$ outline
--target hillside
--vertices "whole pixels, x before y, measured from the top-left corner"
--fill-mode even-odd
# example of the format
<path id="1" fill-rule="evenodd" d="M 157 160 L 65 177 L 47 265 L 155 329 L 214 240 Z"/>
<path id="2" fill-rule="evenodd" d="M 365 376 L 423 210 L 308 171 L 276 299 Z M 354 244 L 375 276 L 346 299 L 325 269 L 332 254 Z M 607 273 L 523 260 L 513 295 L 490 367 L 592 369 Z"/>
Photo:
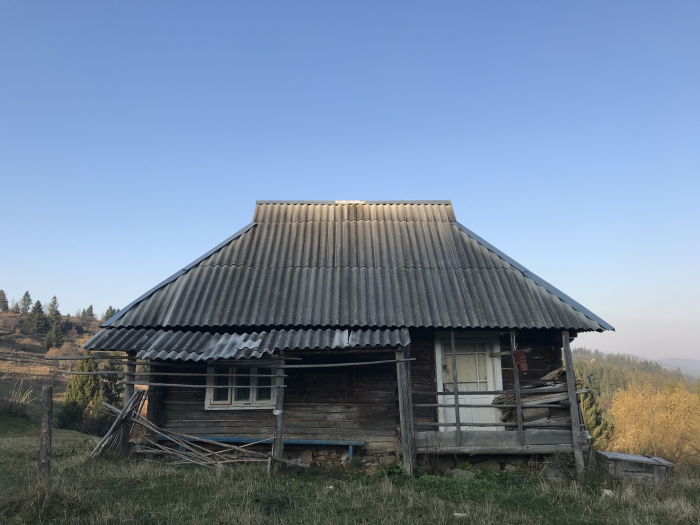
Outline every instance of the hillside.
<path id="1" fill-rule="evenodd" d="M 657 361 L 660 365 L 668 370 L 679 370 L 684 374 L 695 377 L 700 377 L 700 359 L 674 358 L 664 358 Z"/>
<path id="2" fill-rule="evenodd" d="M 0 396 L 5 396 L 21 381 L 25 387 L 30 386 L 36 388 L 45 383 L 52 382 L 58 400 L 64 391 L 68 376 L 58 373 L 59 366 L 71 367 L 71 362 L 48 362 L 42 358 L 47 355 L 78 355 L 82 353 L 80 346 L 99 330 L 99 321 L 95 319 L 84 319 L 68 316 L 62 316 L 61 327 L 65 342 L 60 349 L 54 348 L 47 350 L 44 346 L 44 335 L 29 335 L 20 333 L 20 327 L 26 319 L 25 315 L 9 313 L 2 313 L 0 317 Z"/>
<path id="3" fill-rule="evenodd" d="M 629 408 L 635 410 L 645 411 L 644 404 L 650 405 L 652 398 L 659 399 L 670 396 L 675 392 L 698 392 L 698 379 L 677 370 L 668 370 L 656 362 L 626 355 L 608 354 L 583 348 L 575 348 L 573 352 L 576 375 L 583 388 L 590 390 L 582 398 L 582 415 L 588 431 L 591 435 L 591 445 L 600 450 L 609 449 L 615 445 L 614 438 L 617 430 L 617 437 L 621 438 L 625 432 L 630 433 L 631 429 L 621 427 L 614 417 L 615 403 L 630 403 L 631 398 L 636 399 Z M 681 409 L 681 414 L 692 414 L 698 400 L 690 396 L 687 406 Z M 653 415 L 652 406 L 646 406 L 647 413 L 642 417 L 649 417 L 658 423 L 662 420 L 662 414 Z M 671 430 L 667 428 L 657 430 L 667 436 Z M 646 450 L 628 450 L 623 451 L 632 453 L 649 452 Z M 660 442 L 663 436 L 649 438 Z M 696 424 L 697 420 L 692 418 L 691 424 Z M 669 407 L 673 404 L 666 398 Z M 621 449 L 620 439 L 616 442 Z"/>

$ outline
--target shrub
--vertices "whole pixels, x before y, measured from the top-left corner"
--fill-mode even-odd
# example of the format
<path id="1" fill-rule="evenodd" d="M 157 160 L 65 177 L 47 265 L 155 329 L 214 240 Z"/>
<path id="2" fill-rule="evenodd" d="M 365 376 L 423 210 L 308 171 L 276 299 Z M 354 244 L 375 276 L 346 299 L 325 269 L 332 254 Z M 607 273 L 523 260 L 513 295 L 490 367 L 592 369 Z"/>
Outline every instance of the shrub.
<path id="1" fill-rule="evenodd" d="M 21 418 L 28 418 L 27 408 L 33 401 L 33 388 L 29 387 L 26 389 L 23 388 L 23 382 L 16 384 L 10 394 L 10 397 L 6 399 L 0 399 L 0 415 L 8 417 Z"/>
<path id="2" fill-rule="evenodd" d="M 65 400 L 62 408 L 56 418 L 56 423 L 58 428 L 77 430 L 93 435 L 102 435 L 108 430 L 112 420 L 102 409 L 104 401 L 117 407 L 121 405 L 120 389 L 117 384 L 122 376 L 116 375 L 97 375 L 77 375 L 72 377 L 67 386 Z M 98 366 L 94 360 L 88 359 L 78 362 L 77 371 L 88 372 L 98 371 Z M 117 371 L 116 367 L 107 365 L 104 371 Z"/>

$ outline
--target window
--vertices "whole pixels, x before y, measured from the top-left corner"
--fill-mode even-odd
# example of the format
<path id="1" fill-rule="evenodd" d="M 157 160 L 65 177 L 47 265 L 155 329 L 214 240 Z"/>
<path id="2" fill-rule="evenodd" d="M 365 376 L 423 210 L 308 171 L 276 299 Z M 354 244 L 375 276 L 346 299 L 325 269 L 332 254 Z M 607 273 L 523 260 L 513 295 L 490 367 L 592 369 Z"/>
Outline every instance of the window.
<path id="1" fill-rule="evenodd" d="M 478 342 L 473 343 L 456 339 L 455 344 L 455 351 L 456 357 L 458 390 L 483 391 L 489 390 L 488 385 L 489 376 L 487 363 L 489 350 L 486 344 Z M 454 391 L 454 387 L 452 367 L 451 342 L 448 338 L 441 343 L 444 353 L 443 361 L 444 377 L 444 391 Z"/>
<path id="2" fill-rule="evenodd" d="M 223 409 L 268 408 L 274 406 L 274 397 L 273 378 L 277 373 L 271 362 L 256 362 L 255 366 L 245 365 L 247 366 L 225 364 L 208 366 L 208 385 L 206 399 L 206 409 L 210 410 Z"/>

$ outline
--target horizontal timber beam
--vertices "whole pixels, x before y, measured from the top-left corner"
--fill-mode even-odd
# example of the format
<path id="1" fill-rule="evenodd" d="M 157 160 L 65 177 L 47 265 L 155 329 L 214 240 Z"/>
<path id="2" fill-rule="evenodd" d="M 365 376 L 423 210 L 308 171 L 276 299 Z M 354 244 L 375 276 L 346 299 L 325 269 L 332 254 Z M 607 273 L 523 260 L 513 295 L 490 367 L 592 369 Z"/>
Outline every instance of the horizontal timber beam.
<path id="1" fill-rule="evenodd" d="M 465 445 L 458 447 L 454 446 L 450 447 L 430 446 L 425 447 L 421 446 L 417 447 L 417 452 L 420 454 L 464 454 L 470 455 L 491 454 L 504 454 L 525 455 L 542 454 L 573 453 L 573 444 L 543 445 L 496 445 Z"/>

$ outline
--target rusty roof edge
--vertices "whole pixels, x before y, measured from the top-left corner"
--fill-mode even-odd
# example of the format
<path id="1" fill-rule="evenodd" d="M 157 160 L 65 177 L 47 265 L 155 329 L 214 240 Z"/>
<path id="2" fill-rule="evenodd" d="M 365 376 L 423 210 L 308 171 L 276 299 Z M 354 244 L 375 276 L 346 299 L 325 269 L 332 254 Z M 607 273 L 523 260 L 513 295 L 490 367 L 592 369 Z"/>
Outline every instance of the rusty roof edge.
<path id="1" fill-rule="evenodd" d="M 537 284 L 592 320 L 596 322 L 606 330 L 616 331 L 614 327 L 554 286 L 529 270 L 513 259 L 458 222 L 454 222 L 453 225 L 483 246 L 505 260 Z"/>
<path id="2" fill-rule="evenodd" d="M 124 315 L 134 306 L 154 293 L 154 292 L 178 278 L 205 259 L 232 241 L 244 234 L 258 224 L 254 222 L 253 221 L 201 256 L 148 291 L 133 301 L 99 326 L 102 328 L 108 327 L 114 322 Z"/>

